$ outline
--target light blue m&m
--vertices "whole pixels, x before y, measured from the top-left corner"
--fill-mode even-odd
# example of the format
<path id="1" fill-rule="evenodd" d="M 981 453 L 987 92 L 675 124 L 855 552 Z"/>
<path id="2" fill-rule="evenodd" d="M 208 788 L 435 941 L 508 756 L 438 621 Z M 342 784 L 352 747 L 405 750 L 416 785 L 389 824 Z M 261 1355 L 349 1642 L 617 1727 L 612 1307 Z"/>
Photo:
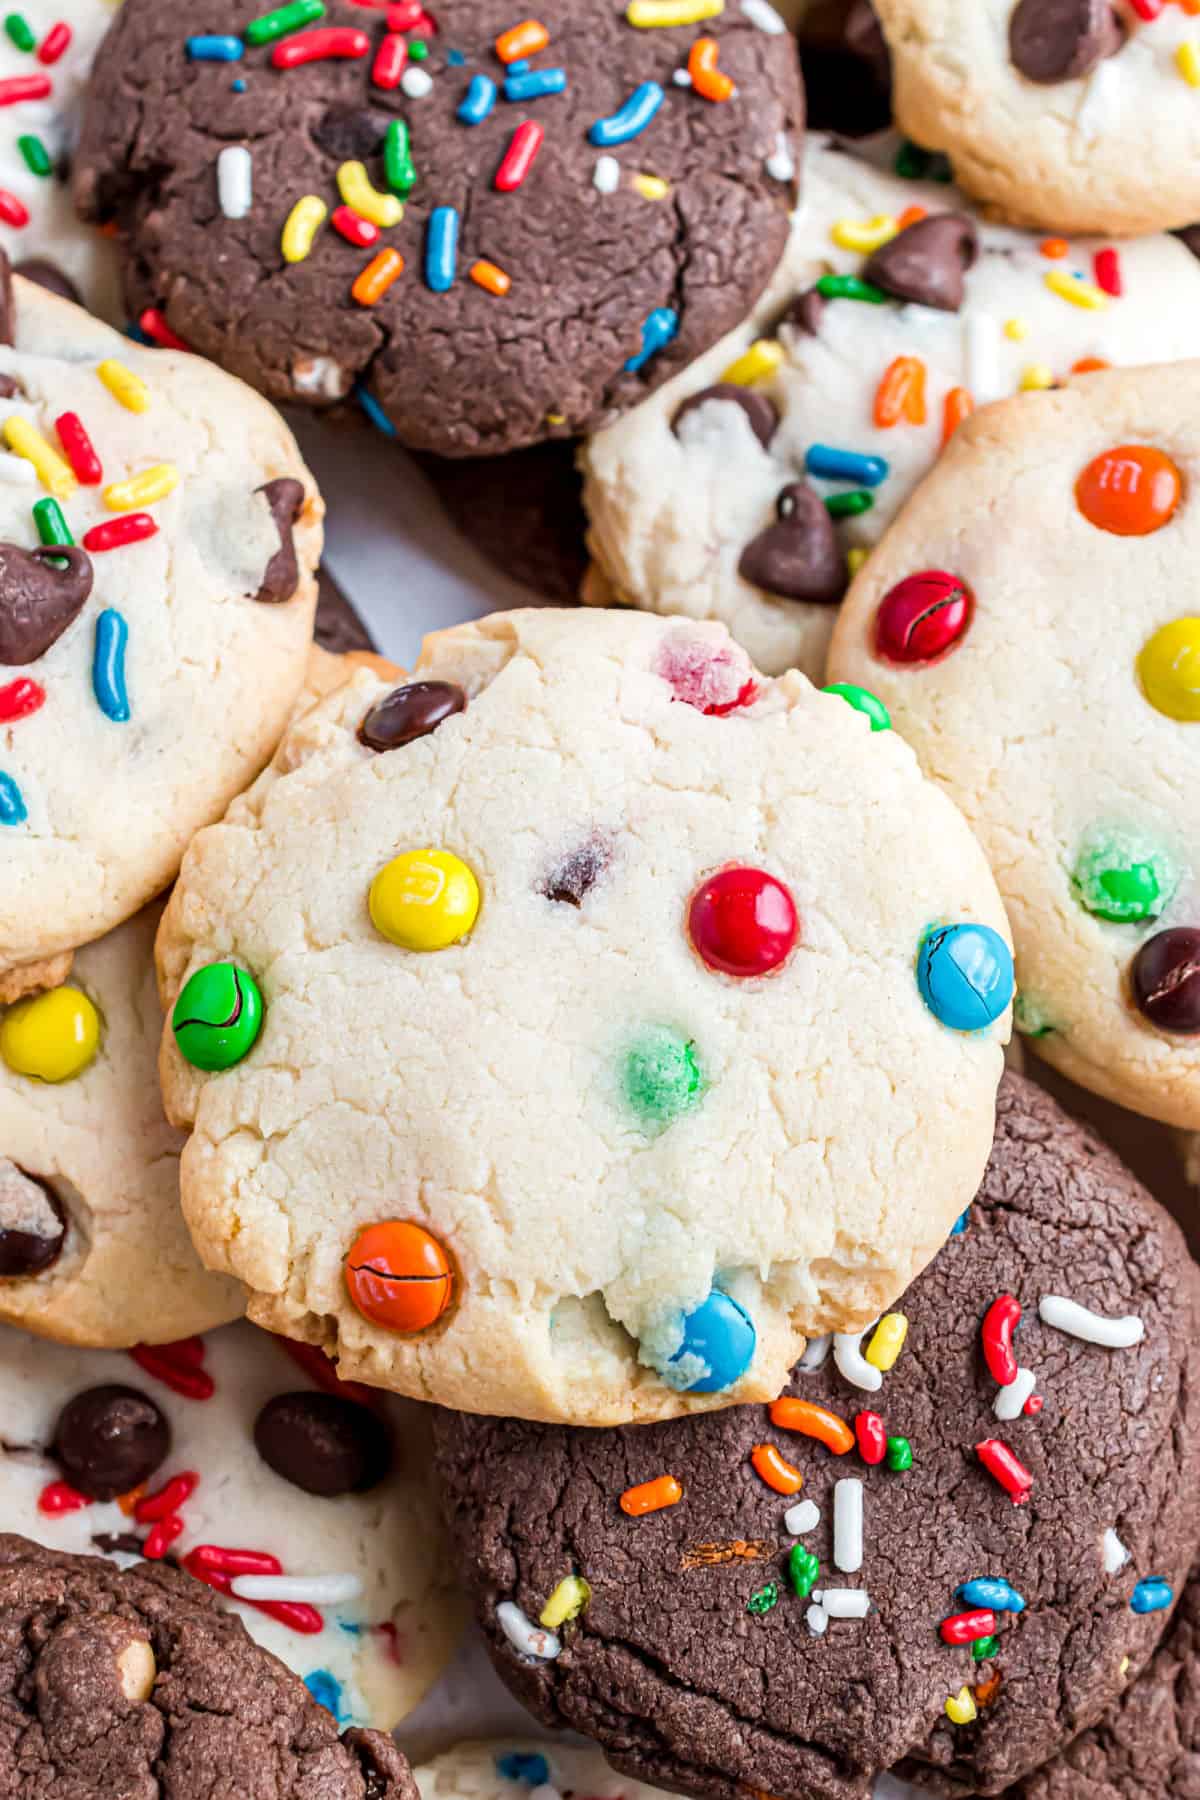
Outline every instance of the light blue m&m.
<path id="1" fill-rule="evenodd" d="M 1009 1006 L 1015 989 L 1012 955 L 1002 937 L 991 927 L 971 922 L 931 928 L 922 942 L 917 959 L 917 981 L 922 998 L 936 1018 L 951 1030 L 967 1032 L 983 1029 L 995 1022 Z"/>
<path id="2" fill-rule="evenodd" d="M 756 1331 L 750 1316 L 738 1303 L 720 1289 L 714 1288 L 704 1302 L 684 1318 L 682 1343 L 671 1359 L 672 1364 L 686 1358 L 695 1358 L 707 1365 L 707 1372 L 691 1383 L 685 1391 L 700 1393 L 721 1392 L 734 1385 L 744 1374 L 752 1362 L 756 1345 Z"/>

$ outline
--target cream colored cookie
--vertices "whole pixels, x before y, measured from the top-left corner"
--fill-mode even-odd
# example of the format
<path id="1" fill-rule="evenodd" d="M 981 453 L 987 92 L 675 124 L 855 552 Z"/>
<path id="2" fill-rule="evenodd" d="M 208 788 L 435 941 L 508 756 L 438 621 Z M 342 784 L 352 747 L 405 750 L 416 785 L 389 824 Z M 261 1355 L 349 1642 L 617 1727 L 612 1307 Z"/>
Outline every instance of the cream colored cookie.
<path id="1" fill-rule="evenodd" d="M 327 1348 L 345 1373 L 460 1408 L 600 1424 L 775 1395 L 806 1334 L 871 1320 L 924 1264 L 974 1191 L 986 1155 L 1008 1021 L 1003 914 L 978 847 L 900 741 L 796 674 L 765 681 L 722 629 L 628 614 L 540 611 L 500 615 L 429 639 L 415 677 L 450 687 L 399 690 L 361 673 L 285 738 L 271 771 L 191 848 L 159 937 L 160 971 L 169 1010 L 161 1073 L 170 1116 L 193 1129 L 183 1160 L 184 1209 L 202 1258 L 246 1281 L 257 1321 Z M 932 954 L 931 926 L 977 920 L 997 977 L 976 1032 L 948 1029 L 921 999 L 917 962 Z M 265 1019 L 255 1043 L 254 993 Z"/>
<path id="2" fill-rule="evenodd" d="M 829 660 L 832 678 L 869 685 L 890 708 L 894 725 L 977 828 L 1007 903 L 1017 944 L 1018 1022 L 1034 1049 L 1079 1083 L 1135 1110 L 1179 1126 L 1200 1127 L 1200 844 L 1195 797 L 1200 770 L 1200 627 L 1186 575 L 1199 551 L 1200 363 L 1165 368 L 1088 375 L 1061 392 L 1001 404 L 969 422 L 862 571 L 842 611 Z"/>
<path id="3" fill-rule="evenodd" d="M 1119 247 L 1120 297 L 1095 290 L 1096 256 L 1114 246 L 1084 238 L 1050 259 L 1036 237 L 983 222 L 960 193 L 938 182 L 903 179 L 892 172 L 895 144 L 874 146 L 875 162 L 809 135 L 804 196 L 785 259 L 765 300 L 745 326 L 582 449 L 589 542 L 597 566 L 585 596 L 608 604 L 616 598 L 657 612 L 722 620 L 768 673 L 795 666 L 819 680 L 846 575 L 841 553 L 869 550 L 940 454 L 950 411 L 1063 379 L 1082 358 L 1122 365 L 1200 355 L 1200 265 L 1178 240 L 1163 234 Z M 821 277 L 875 275 L 878 264 L 871 249 L 914 207 L 967 217 L 965 231 L 917 222 L 886 250 L 899 291 L 940 299 L 940 305 L 833 298 L 822 303 L 801 300 Z M 871 509 L 829 526 L 818 518 L 781 531 L 776 509 L 786 488 L 805 481 L 825 500 L 858 492 Z M 876 406 L 901 358 L 920 364 L 920 421 Z M 808 457 L 819 446 L 875 461 L 831 481 L 809 472 Z M 698 405 L 697 397 L 732 377 L 750 409 L 726 395 Z M 830 598 L 819 602 L 767 588 L 768 575 L 802 597 L 819 585 Z M 898 275 L 895 259 L 903 244 L 906 262 Z M 1085 290 L 1095 305 L 1072 304 Z"/>
<path id="4" fill-rule="evenodd" d="M 17 281 L 14 347 L 0 347 L 0 372 L 17 390 L 0 404 L 0 426 L 10 445 L 0 464 L 0 895 L 0 971 L 62 952 L 112 929 L 171 881 L 190 836 L 218 816 L 270 757 L 303 683 L 312 633 L 323 506 L 289 431 L 272 408 L 242 385 L 197 359 L 167 351 L 144 352 L 57 297 Z M 14 445 L 38 459 L 40 474 L 58 488 L 62 514 L 77 544 L 65 568 L 40 557 L 32 507 L 50 496 L 29 461 L 10 454 Z M 80 485 L 63 457 L 58 421 L 69 412 L 82 422 L 104 471 L 99 484 Z M 153 522 L 155 536 L 103 549 L 90 534 L 140 515 Z M 121 389 L 134 410 L 106 386 L 101 370 Z"/>
<path id="5" fill-rule="evenodd" d="M 567 1800 L 571 1796 L 587 1796 L 589 1800 L 663 1800 L 664 1791 L 617 1773 L 598 1749 L 529 1739 L 460 1743 L 412 1769 L 421 1800 L 531 1800 L 536 1789 L 540 1800 Z"/>
<path id="6" fill-rule="evenodd" d="M 292 1594 L 308 1615 L 280 1615 L 230 1597 L 253 1638 L 299 1673 L 341 1724 L 370 1724 L 390 1730 L 418 1703 L 452 1657 L 465 1612 L 451 1578 L 431 1484 L 425 1410 L 407 1402 L 344 1389 L 333 1414 L 322 1390 L 334 1380 L 318 1358 L 298 1366 L 283 1344 L 243 1322 L 140 1358 L 45 1344 L 0 1326 L 0 1378 L 5 1396 L 4 1442 L 0 1447 L 0 1525 L 66 1552 L 107 1552 L 122 1562 L 168 1552 L 193 1574 L 198 1566 L 217 1570 L 219 1591 L 228 1593 L 227 1548 L 273 1557 L 286 1576 L 306 1585 Z M 165 1455 L 128 1444 L 129 1409 L 94 1393 L 117 1385 L 154 1404 L 170 1435 Z M 70 1481 L 86 1451 L 94 1487 L 119 1469 L 149 1470 L 130 1496 L 87 1498 Z M 198 1479 L 175 1488 L 172 1507 L 155 1507 L 153 1498 L 184 1474 Z M 153 1535 L 161 1515 L 177 1521 L 158 1536 Z M 136 1512 L 138 1498 L 150 1499 L 147 1517 Z M 353 1477 L 366 1484 L 357 1492 L 341 1485 Z M 340 1577 L 338 1589 L 310 1587 Z M 308 1492 L 292 1478 L 299 1471 L 310 1484 Z M 82 1393 L 91 1398 L 63 1415 Z M 384 1426 L 372 1425 L 361 1400 Z"/>
<path id="7" fill-rule="evenodd" d="M 153 946 L 161 908 L 153 906 L 78 954 L 69 987 L 0 1014 L 0 1318 L 62 1342 L 118 1348 L 179 1338 L 237 1318 L 245 1308 L 240 1284 L 204 1270 L 191 1245 L 180 1211 L 178 1168 L 183 1139 L 164 1119 L 155 1076 L 161 1020 L 154 979 Z M 52 1084 L 22 1072 L 9 1062 L 70 1052 L 70 1042 L 90 1029 L 97 1048 L 80 1072 Z M 84 1061 L 87 1044 L 73 1058 Z"/>
<path id="8" fill-rule="evenodd" d="M 905 133 L 929 149 L 945 151 L 962 186 L 1015 223 L 1053 231 L 1135 234 L 1185 226 L 1200 217 L 1200 33 L 1189 6 L 1171 3 L 1145 9 L 1124 0 L 918 0 L 872 0 L 891 49 L 895 115 Z"/>

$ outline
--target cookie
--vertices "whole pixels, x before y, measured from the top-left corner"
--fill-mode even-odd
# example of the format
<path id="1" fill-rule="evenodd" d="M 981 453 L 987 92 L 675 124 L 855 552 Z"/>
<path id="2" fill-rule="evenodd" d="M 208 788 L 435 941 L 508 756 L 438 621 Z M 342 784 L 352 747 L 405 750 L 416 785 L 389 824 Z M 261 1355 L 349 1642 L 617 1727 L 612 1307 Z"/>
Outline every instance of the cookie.
<path id="1" fill-rule="evenodd" d="M 391 1740 L 376 1730 L 343 1732 L 290 1672 L 249 1638 L 239 1621 L 225 1613 L 213 1595 L 174 1569 L 144 1565 L 122 1572 L 98 1557 L 62 1555 L 14 1534 L 0 1538 L 0 1667 L 3 1671 L 0 1736 L 0 1788 L 26 1800 L 46 1800 L 69 1793 L 74 1800 L 169 1793 L 173 1800 L 203 1800 L 234 1791 L 275 1800 L 416 1800 L 408 1764 Z"/>
<path id="2" fill-rule="evenodd" d="M 777 1403 L 629 1430 L 586 1432 L 437 1413 L 438 1468 L 455 1548 L 499 1673 L 539 1719 L 593 1736 L 623 1773 L 682 1791 L 731 1798 L 753 1788 L 790 1800 L 843 1800 L 866 1793 L 875 1771 L 894 1766 L 951 1793 L 998 1793 L 1097 1721 L 1153 1653 L 1192 1560 L 1200 1524 L 1200 1428 L 1192 1350 L 1200 1280 L 1177 1228 L 1105 1147 L 1024 1078 L 1005 1075 L 994 1149 L 978 1196 L 948 1244 L 871 1336 L 811 1348 Z"/>
<path id="3" fill-rule="evenodd" d="M 341 655 L 375 651 L 376 646 L 367 627 L 327 567 L 323 566 L 318 570 L 318 601 L 314 634 L 317 645 L 330 654 Z"/>
<path id="4" fill-rule="evenodd" d="M 590 1800 L 661 1800 L 661 1790 L 618 1776 L 599 1752 L 592 1748 L 526 1739 L 516 1741 L 462 1742 L 413 1768 L 412 1774 L 421 1800 L 531 1800 L 532 1790 L 538 1790 L 541 1800 L 565 1800 L 571 1795 L 588 1796 Z"/>
<path id="5" fill-rule="evenodd" d="M 798 33 L 806 92 L 807 121 L 811 129 L 835 131 L 853 138 L 885 130 L 891 123 L 891 76 L 889 51 L 870 0 L 818 0 L 799 18 Z"/>
<path id="6" fill-rule="evenodd" d="M 617 425 L 593 437 L 583 451 L 590 547 L 601 572 L 584 596 L 723 621 L 768 673 L 795 665 L 819 680 L 850 561 L 872 546 L 939 455 L 946 435 L 972 406 L 1064 379 L 1077 364 L 1163 362 L 1200 354 L 1200 265 L 1169 235 L 1120 246 L 1097 239 L 1054 245 L 981 221 L 960 194 L 940 181 L 910 178 L 923 163 L 903 144 L 882 167 L 811 136 L 806 151 L 805 206 L 795 223 L 787 256 L 765 300 L 743 327 Z M 807 490 L 823 498 L 833 523 L 823 520 Z M 805 483 L 803 505 L 793 511 L 797 483 Z"/>
<path id="7" fill-rule="evenodd" d="M 581 483 L 571 443 L 550 442 L 501 458 L 421 458 L 421 467 L 455 527 L 477 550 L 511 578 L 539 597 L 561 605 L 578 602 L 587 568 L 586 521 L 581 502 Z"/>
<path id="8" fill-rule="evenodd" d="M 422 1408 L 339 1385 L 322 1356 L 294 1359 L 287 1346 L 244 1323 L 130 1356 L 48 1345 L 0 1327 L 0 1361 L 7 1403 L 0 1459 L 0 1525 L 67 1552 L 103 1551 L 125 1564 L 130 1557 L 169 1558 L 225 1595 L 242 1574 L 267 1578 L 258 1598 L 231 1602 L 253 1638 L 296 1671 L 343 1725 L 368 1723 L 390 1729 L 419 1702 L 450 1660 L 462 1623 L 428 1482 L 428 1432 Z"/>
<path id="9" fill-rule="evenodd" d="M 1200 217 L 1200 120 L 1195 91 L 1200 82 L 1200 44 L 1187 8 L 1149 3 L 1114 6 L 1107 0 L 981 0 L 965 7 L 956 0 L 873 0 L 892 56 L 896 120 L 912 140 L 948 155 L 963 187 L 1015 224 L 1058 232 L 1137 234 L 1186 226 Z"/>
<path id="10" fill-rule="evenodd" d="M 241 1317 L 244 1295 L 239 1284 L 201 1267 L 180 1212 L 178 1166 L 184 1138 L 165 1122 L 155 1073 L 161 1022 L 154 977 L 154 938 L 162 908 L 153 906 L 77 955 L 69 983 L 0 1012 L 0 1318 L 66 1343 L 117 1348 L 178 1338 Z"/>
<path id="11" fill-rule="evenodd" d="M 182 19 L 153 0 L 127 0 L 97 60 L 75 176 L 75 198 L 85 218 L 119 226 L 128 304 L 159 307 L 181 338 L 279 400 L 328 406 L 361 383 L 370 405 L 408 446 L 448 455 L 498 454 L 554 436 L 571 437 L 627 407 L 722 336 L 757 299 L 784 250 L 804 111 L 795 43 L 765 0 L 739 0 L 725 9 L 639 0 L 559 0 L 549 26 L 514 13 L 505 0 L 475 0 L 438 26 L 414 3 L 375 21 L 349 0 L 248 18 L 237 0 L 203 0 Z"/>
<path id="12" fill-rule="evenodd" d="M 1010 909 L 1018 955 L 1018 1024 L 1033 1048 L 1079 1084 L 1177 1127 L 1200 1127 L 1200 913 L 1196 893 L 1197 840 L 1192 766 L 1200 755 L 1191 720 L 1200 717 L 1200 630 L 1178 581 L 1200 527 L 1191 489 L 1198 465 L 1195 409 L 1200 400 L 1200 363 L 1089 375 L 1060 392 L 1005 403 L 969 421 L 860 574 L 841 613 L 830 657 L 830 679 L 863 683 L 880 696 L 898 728 L 976 826 Z"/>
<path id="13" fill-rule="evenodd" d="M 183 1160 L 184 1211 L 204 1261 L 246 1281 L 255 1320 L 325 1347 L 346 1373 L 443 1403 L 600 1424 L 773 1394 L 809 1332 L 874 1316 L 936 1249 L 984 1166 L 1008 1020 L 1008 953 L 992 880 L 969 834 L 897 737 L 795 675 L 768 682 L 718 627 L 671 624 L 642 615 L 530 609 L 433 636 L 406 687 L 360 675 L 288 735 L 269 774 L 191 847 L 158 941 L 167 1027 L 161 1067 L 169 1115 L 193 1129 Z M 304 918 L 278 896 L 305 892 Z"/>
<path id="14" fill-rule="evenodd" d="M 0 971 L 59 954 L 115 927 L 170 883 L 189 838 L 255 776 L 272 753 L 303 683 L 312 632 L 323 507 L 288 429 L 257 395 L 196 359 L 138 348 L 69 304 L 19 279 L 0 333 L 1 430 L 6 442 L 0 510 Z"/>

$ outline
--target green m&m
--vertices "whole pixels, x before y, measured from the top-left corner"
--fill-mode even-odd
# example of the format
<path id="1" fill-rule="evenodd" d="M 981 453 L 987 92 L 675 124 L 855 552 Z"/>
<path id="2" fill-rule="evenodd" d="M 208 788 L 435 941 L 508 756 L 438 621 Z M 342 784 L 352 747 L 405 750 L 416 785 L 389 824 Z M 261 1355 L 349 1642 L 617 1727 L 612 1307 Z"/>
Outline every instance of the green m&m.
<path id="1" fill-rule="evenodd" d="M 692 1043 L 668 1028 L 654 1027 L 645 1030 L 626 1053 L 622 1070 L 622 1084 L 625 1100 L 645 1131 L 656 1134 L 664 1130 L 697 1103 L 703 1095 L 705 1084 Z"/>
<path id="2" fill-rule="evenodd" d="M 1169 858 L 1162 851 L 1134 834 L 1097 827 L 1085 834 L 1072 871 L 1072 883 L 1080 903 L 1089 913 L 1110 923 L 1134 923 L 1156 918 L 1169 902 L 1177 880 Z"/>
<path id="3" fill-rule="evenodd" d="M 180 1052 L 191 1065 L 206 1071 L 220 1071 L 234 1066 L 252 1050 L 264 1023 L 261 992 L 250 974 L 230 963 L 215 963 L 197 971 L 185 984 L 172 1013 L 172 1025 Z"/>
<path id="4" fill-rule="evenodd" d="M 869 690 L 856 684 L 846 683 L 834 683 L 823 688 L 823 692 L 838 696 L 855 710 L 861 712 L 869 721 L 872 732 L 885 731 L 891 728 L 890 714 L 882 701 Z"/>

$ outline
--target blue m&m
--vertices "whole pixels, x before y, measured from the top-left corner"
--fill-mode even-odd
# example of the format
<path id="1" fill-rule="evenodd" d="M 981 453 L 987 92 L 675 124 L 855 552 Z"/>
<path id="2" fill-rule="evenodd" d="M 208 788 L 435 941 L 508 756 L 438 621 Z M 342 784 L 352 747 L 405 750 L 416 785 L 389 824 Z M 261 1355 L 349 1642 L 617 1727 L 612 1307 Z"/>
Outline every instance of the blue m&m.
<path id="1" fill-rule="evenodd" d="M 995 1022 L 1010 1005 L 1014 990 L 1014 972 L 1011 952 L 1001 935 L 988 925 L 965 923 L 931 928 L 921 943 L 917 963 L 917 980 L 922 999 L 937 1019 L 950 1029 L 965 1032 L 983 1029 Z"/>
<path id="2" fill-rule="evenodd" d="M 707 1372 L 689 1384 L 685 1391 L 699 1393 L 717 1393 L 732 1387 L 752 1364 L 756 1345 L 756 1329 L 745 1309 L 720 1289 L 714 1288 L 704 1302 L 684 1318 L 682 1343 L 670 1360 L 673 1364 L 694 1357 L 706 1365 Z"/>

